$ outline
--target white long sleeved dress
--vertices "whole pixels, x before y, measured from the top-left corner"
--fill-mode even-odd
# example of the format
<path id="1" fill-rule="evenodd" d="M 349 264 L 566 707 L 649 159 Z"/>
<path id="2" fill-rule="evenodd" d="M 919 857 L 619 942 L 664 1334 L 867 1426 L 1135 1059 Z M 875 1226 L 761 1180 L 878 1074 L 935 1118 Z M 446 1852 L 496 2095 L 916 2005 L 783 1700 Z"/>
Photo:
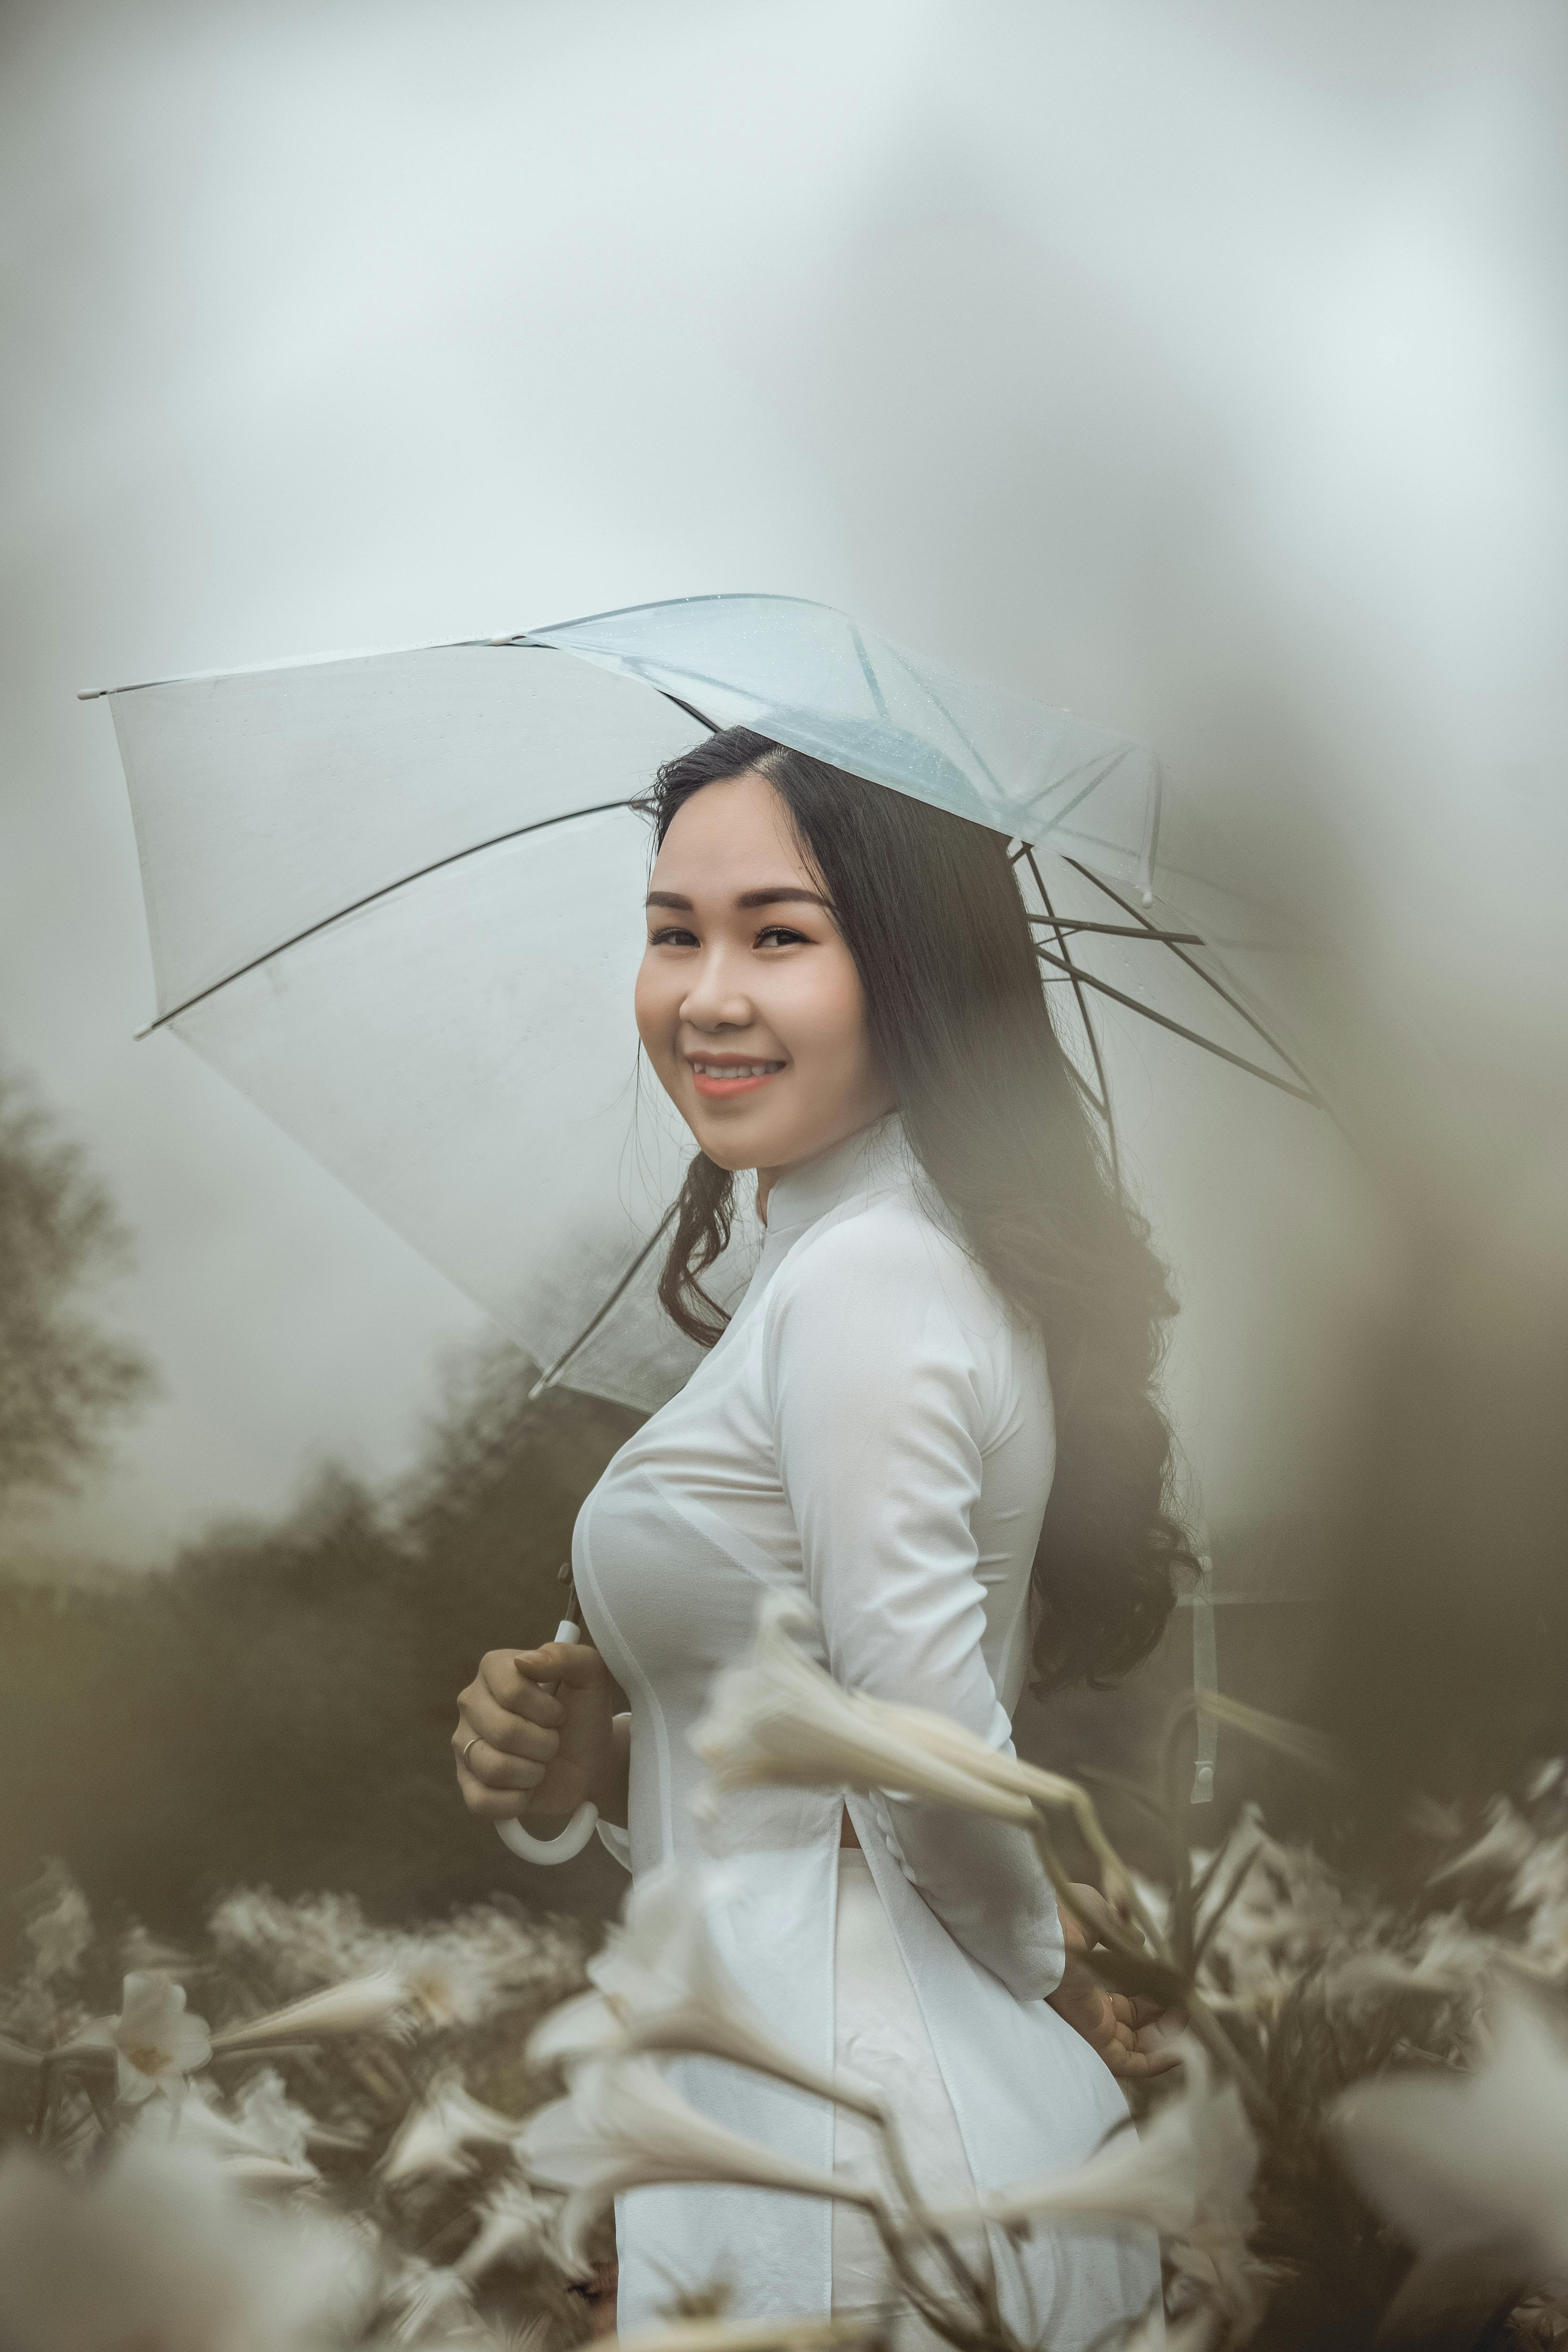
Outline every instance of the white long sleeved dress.
<path id="1" fill-rule="evenodd" d="M 1029 1573 L 1054 1466 L 1053 1412 L 1042 1343 L 1016 1325 L 934 1203 L 895 1115 L 774 1181 L 760 1263 L 730 1327 L 689 1382 L 614 1458 L 578 1517 L 573 1559 L 584 1621 L 631 1700 L 630 1814 L 621 1850 L 633 1871 L 722 1857 L 710 1914 L 733 1973 L 778 2032 L 819 2067 L 878 2074 L 879 2042 L 905 2114 L 920 2083 L 950 2104 L 929 2122 L 927 2170 L 948 2202 L 953 2165 L 941 2160 L 944 2127 L 960 2171 L 983 2193 L 1080 2163 L 1127 2115 L 1121 2091 L 1100 2058 L 1045 2003 L 1064 1965 L 1055 1898 L 1025 1832 L 941 1807 L 826 1792 L 757 1789 L 693 1811 L 706 1777 L 688 1741 L 714 1673 L 747 1647 L 763 1591 L 781 1587 L 805 1597 L 820 1628 L 819 1659 L 844 1686 L 941 1711 L 1007 1752 L 1029 1644 Z M 760 2190 L 708 2186 L 643 2189 L 620 2200 L 620 2327 L 650 2324 L 679 2293 L 723 2280 L 735 2318 L 821 2313 L 863 2299 L 863 2253 L 828 2203 Z M 989 2245 L 1005 2314 L 1026 2340 L 1069 2352 L 1148 2304 L 1159 2278 L 1153 2240 L 1052 2229 L 1016 2247 L 994 2230 Z M 683 2095 L 732 2128 L 824 2173 L 835 2163 L 835 2116 L 824 2104 L 712 2061 L 684 2060 L 677 2072 Z M 853 1974 L 870 1924 L 897 1943 L 902 2004 Z M 840 1869 L 839 1832 L 846 1802 L 866 1859 Z M 886 1920 L 866 1921 L 867 1870 Z"/>

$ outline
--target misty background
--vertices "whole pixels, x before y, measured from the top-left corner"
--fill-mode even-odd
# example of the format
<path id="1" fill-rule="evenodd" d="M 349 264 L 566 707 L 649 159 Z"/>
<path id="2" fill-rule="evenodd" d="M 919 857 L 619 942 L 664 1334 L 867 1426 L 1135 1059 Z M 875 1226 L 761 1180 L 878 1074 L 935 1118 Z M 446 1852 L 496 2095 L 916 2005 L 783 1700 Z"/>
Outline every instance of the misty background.
<path id="1" fill-rule="evenodd" d="M 1441 1595 L 1482 1592 L 1430 1470 L 1468 1432 L 1525 1516 L 1484 1552 L 1489 1617 L 1557 1658 L 1534 1584 L 1561 1560 L 1558 1504 L 1531 1481 L 1561 1369 L 1567 1005 L 1561 940 L 1564 568 L 1563 19 L 1545 5 L 1121 0 L 809 0 L 137 6 L 13 5 L 0 20 L 0 226 L 5 273 L 0 796 L 0 1063 L 89 1156 L 131 1247 L 93 1312 L 150 1366 L 154 1383 L 73 1492 L 15 1486 L 0 1503 L 0 1550 L 34 1631 L 84 1579 L 112 1600 L 103 1659 L 21 1743 L 45 1780 L 61 1708 L 88 1738 L 126 1641 L 167 1655 L 169 1597 L 122 1581 L 186 1554 L 190 1589 L 243 1557 L 261 1639 L 353 1555 L 329 1613 L 331 1660 L 351 1657 L 374 1591 L 390 1655 L 425 1650 L 404 1714 L 444 1770 L 437 1681 L 470 1647 L 533 1635 L 572 1506 L 621 1433 L 605 1410 L 521 1432 L 486 1318 L 168 1034 L 132 1042 L 153 1003 L 133 838 L 109 717 L 78 689 L 311 654 L 508 633 L 607 607 L 724 588 L 816 596 L 934 656 L 1154 743 L 1310 936 L 1322 961 L 1355 1139 L 1198 1061 L 1179 1100 L 1123 1041 L 1121 1100 L 1131 1163 L 1184 1299 L 1168 1379 L 1194 1503 L 1237 1581 L 1290 1580 L 1290 1529 L 1341 1518 L 1369 1488 L 1365 1433 L 1395 1391 L 1408 1412 L 1378 1457 L 1377 1491 L 1427 1498 L 1405 1569 L 1321 1622 L 1378 1674 L 1439 1622 L 1453 1661 L 1466 1649 Z M 447 1440 L 473 1367 L 521 1454 L 490 1483 Z M 1271 1637 L 1222 1612 L 1221 1643 L 1262 1696 Z M 326 1673 L 273 1727 L 275 1759 L 340 1693 Z M 202 1769 L 247 1770 L 244 1707 Z M 154 1812 L 195 1766 L 181 1750 L 147 1797 Z M 390 1721 L 397 1697 L 377 1668 L 366 1702 Z M 1299 1682 L 1322 1645 L 1282 1637 Z M 191 1688 L 218 1668 L 191 1631 Z"/>

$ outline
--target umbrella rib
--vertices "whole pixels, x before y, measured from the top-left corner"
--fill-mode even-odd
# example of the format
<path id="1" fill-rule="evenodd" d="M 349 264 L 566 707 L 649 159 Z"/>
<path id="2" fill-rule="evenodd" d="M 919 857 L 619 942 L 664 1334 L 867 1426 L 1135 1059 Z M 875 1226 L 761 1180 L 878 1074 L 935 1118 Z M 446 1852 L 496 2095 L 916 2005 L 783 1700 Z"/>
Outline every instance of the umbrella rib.
<path id="1" fill-rule="evenodd" d="M 1286 1093 L 1320 1108 L 1325 1108 L 1321 1097 L 1306 1086 L 1298 1086 L 1270 1072 L 1078 967 L 1074 967 L 1042 944 L 1036 943 L 1036 954 L 1142 1017 Z"/>
<path id="2" fill-rule="evenodd" d="M 393 893 L 462 860 L 514 839 L 576 819 L 629 806 L 624 799 L 566 812 L 515 828 L 462 848 L 381 887 L 266 950 L 166 1012 L 135 1034 L 138 1039 L 144 1038 L 248 973 L 351 915 Z"/>
<path id="3" fill-rule="evenodd" d="M 1108 1080 L 1096 1033 L 1081 987 L 1079 969 L 1072 961 L 1032 845 L 1026 845 L 1026 860 L 1047 910 L 1047 917 L 1055 928 L 1061 954 L 1057 960 L 1071 981 L 1079 1013 L 1089 1047 L 1100 1088 L 1099 1106 L 1106 1129 L 1114 1183 L 1120 1195 L 1121 1185 L 1120 1157 Z M 1037 944 L 1037 954 L 1047 952 Z"/>
<path id="4" fill-rule="evenodd" d="M 1151 935 L 1162 938 L 1179 960 L 1227 1003 L 1261 1038 L 1308 1089 L 1308 1097 L 1319 1108 L 1327 1108 L 1321 1095 L 1312 1087 L 1306 1073 L 1255 1014 L 1191 957 L 1183 953 L 1179 935 L 1163 934 L 1146 921 L 1110 885 L 1078 860 L 1068 856 L 1065 861 L 1127 913 Z"/>
<path id="5" fill-rule="evenodd" d="M 1098 788 L 1127 756 L 1124 749 L 1104 756 L 1087 783 L 1061 808 L 1054 813 L 1039 838 L 1041 842 L 1062 825 L 1074 810 Z M 1048 787 L 1039 797 L 1047 797 L 1049 793 L 1061 789 L 1081 772 L 1081 767 L 1054 786 Z"/>
<path id="6" fill-rule="evenodd" d="M 1009 797 L 989 763 L 931 684 L 915 670 L 898 646 L 888 643 L 886 649 L 951 727 L 955 737 L 969 751 L 1003 803 Z"/>
<path id="7" fill-rule="evenodd" d="M 1206 945 L 1202 934 L 1168 932 L 1150 926 L 1123 925 L 1069 917 L 1055 918 L 1030 916 L 1030 922 L 1038 924 L 1050 920 L 1057 931 L 1075 934 L 1089 933 L 1158 943 Z"/>
<path id="8" fill-rule="evenodd" d="M 591 1318 L 567 1347 L 540 1376 L 528 1393 L 531 1402 L 557 1380 L 567 1364 L 605 1320 L 647 1262 L 674 1220 L 679 1202 L 671 1203 L 652 1234 Z"/>
<path id="9" fill-rule="evenodd" d="M 889 717 L 884 697 L 867 652 L 862 634 L 858 626 L 851 621 L 850 629 L 853 646 L 864 677 L 880 719 L 887 720 Z"/>

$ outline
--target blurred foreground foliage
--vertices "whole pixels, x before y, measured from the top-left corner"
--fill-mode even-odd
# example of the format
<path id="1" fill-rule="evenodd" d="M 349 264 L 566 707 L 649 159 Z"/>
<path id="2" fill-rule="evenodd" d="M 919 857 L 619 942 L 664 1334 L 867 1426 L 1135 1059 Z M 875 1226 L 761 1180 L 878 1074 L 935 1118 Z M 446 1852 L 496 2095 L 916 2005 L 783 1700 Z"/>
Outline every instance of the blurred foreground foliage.
<path id="1" fill-rule="evenodd" d="M 0 1886 L 15 1887 L 36 1874 L 42 1853 L 64 1857 L 100 1915 L 135 1915 L 167 1934 L 192 1933 L 217 1895 L 241 1882 L 295 1894 L 327 1888 L 355 1894 L 376 1916 L 443 1909 L 505 1887 L 528 1895 L 530 1877 L 458 1803 L 447 1742 L 458 1693 L 487 1647 L 548 1639 L 561 1612 L 557 1578 L 580 1501 L 636 1420 L 616 1407 L 562 1391 L 527 1403 L 531 1367 L 508 1348 L 479 1360 L 452 1387 L 418 1475 L 394 1496 L 378 1497 L 341 1473 L 327 1474 L 294 1517 L 275 1528 L 219 1529 L 160 1573 L 58 1589 L 0 1580 Z M 580 1862 L 551 1874 L 550 1902 L 597 1912 L 619 1900 L 624 1875 L 596 1844 Z"/>

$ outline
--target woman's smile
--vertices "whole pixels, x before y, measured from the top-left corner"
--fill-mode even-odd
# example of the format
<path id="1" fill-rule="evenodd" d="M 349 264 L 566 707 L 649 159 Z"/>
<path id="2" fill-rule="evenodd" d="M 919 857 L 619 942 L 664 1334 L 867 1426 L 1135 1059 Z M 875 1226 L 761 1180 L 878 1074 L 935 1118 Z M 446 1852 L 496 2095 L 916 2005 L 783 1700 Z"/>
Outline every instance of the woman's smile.
<path id="1" fill-rule="evenodd" d="M 697 1092 L 709 1099 L 722 1099 L 756 1090 L 787 1066 L 783 1060 L 762 1060 L 731 1055 L 690 1054 L 687 1057 Z"/>

